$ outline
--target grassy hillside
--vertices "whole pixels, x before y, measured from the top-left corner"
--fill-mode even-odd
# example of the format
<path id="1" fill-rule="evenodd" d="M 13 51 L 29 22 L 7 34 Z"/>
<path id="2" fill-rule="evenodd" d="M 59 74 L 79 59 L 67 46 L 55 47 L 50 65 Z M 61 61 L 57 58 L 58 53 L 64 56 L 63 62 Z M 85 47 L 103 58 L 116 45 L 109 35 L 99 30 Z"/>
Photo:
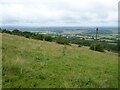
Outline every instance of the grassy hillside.
<path id="1" fill-rule="evenodd" d="M 117 54 L 108 52 L 104 53 L 93 51 L 91 50 L 87 47 L 78 47 L 74 45 L 70 46 L 65 46 L 54 43 L 43 41 L 35 40 L 17 36 L 5 34 L 3 34 L 3 44 L 2 49 L 3 54 L 2 58 L 3 70 L 3 88 L 7 88 L 12 87 L 10 88 L 23 87 L 34 87 L 39 88 L 37 87 L 44 88 L 56 88 L 54 87 L 61 88 L 71 88 L 69 87 L 78 88 L 82 88 L 107 87 L 111 87 L 109 88 L 115 87 L 119 87 L 117 86 L 118 80 L 118 67 Z"/>

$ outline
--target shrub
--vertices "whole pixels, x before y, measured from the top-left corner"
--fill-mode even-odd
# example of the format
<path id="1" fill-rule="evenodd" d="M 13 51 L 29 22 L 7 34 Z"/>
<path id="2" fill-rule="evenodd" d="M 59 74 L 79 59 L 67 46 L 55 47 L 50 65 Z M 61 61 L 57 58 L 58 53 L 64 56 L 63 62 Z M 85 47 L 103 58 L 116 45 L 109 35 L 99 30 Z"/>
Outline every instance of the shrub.
<path id="1" fill-rule="evenodd" d="M 76 38 L 69 38 L 69 41 L 72 43 L 84 46 L 89 46 L 95 41 L 90 40 L 92 41 L 88 40 L 84 40 L 83 38 L 83 40 Z"/>
<path id="2" fill-rule="evenodd" d="M 82 47 L 82 45 L 78 45 L 78 47 Z"/>
<path id="3" fill-rule="evenodd" d="M 103 46 L 99 43 L 95 43 L 97 44 L 92 44 L 90 47 L 91 50 L 100 51 L 100 52 L 104 52 Z"/>
<path id="4" fill-rule="evenodd" d="M 49 41 L 52 42 L 53 38 L 50 36 L 45 36 L 45 41 Z"/>
<path id="5" fill-rule="evenodd" d="M 31 32 L 24 31 L 23 33 L 22 31 L 22 36 L 27 37 L 25 38 L 29 38 L 33 35 L 32 34 Z"/>
<path id="6" fill-rule="evenodd" d="M 12 32 L 12 34 L 17 35 L 23 36 L 22 35 L 22 31 L 20 31 L 16 29 L 15 28 Z"/>
<path id="7" fill-rule="evenodd" d="M 44 38 L 45 37 L 41 34 L 37 34 L 33 36 L 34 39 L 43 40 Z"/>
<path id="8" fill-rule="evenodd" d="M 6 33 L 11 34 L 11 31 L 4 29 L 3 28 L 2 33 Z"/>
<path id="9" fill-rule="evenodd" d="M 68 40 L 66 38 L 59 36 L 61 37 L 57 37 L 56 40 L 57 43 L 66 45 L 70 45 Z"/>

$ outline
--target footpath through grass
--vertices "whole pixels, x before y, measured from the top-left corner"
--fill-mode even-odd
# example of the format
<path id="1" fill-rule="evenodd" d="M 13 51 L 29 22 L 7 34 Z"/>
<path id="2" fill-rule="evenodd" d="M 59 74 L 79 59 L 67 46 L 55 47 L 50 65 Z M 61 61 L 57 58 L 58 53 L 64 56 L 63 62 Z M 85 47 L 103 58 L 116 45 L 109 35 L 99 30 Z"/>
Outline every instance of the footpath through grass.
<path id="1" fill-rule="evenodd" d="M 3 78 L 3 88 L 29 88 L 27 87 L 34 88 L 99 88 L 97 87 L 104 88 L 117 88 L 118 86 L 118 58 L 117 54 L 108 52 L 104 53 L 93 51 L 86 47 L 78 47 L 73 45 L 64 47 L 63 45 L 55 44 L 57 43 L 36 40 L 24 38 L 24 37 L 15 36 L 13 35 L 3 34 L 2 36 L 3 40 L 2 45 L 2 52 Z"/>

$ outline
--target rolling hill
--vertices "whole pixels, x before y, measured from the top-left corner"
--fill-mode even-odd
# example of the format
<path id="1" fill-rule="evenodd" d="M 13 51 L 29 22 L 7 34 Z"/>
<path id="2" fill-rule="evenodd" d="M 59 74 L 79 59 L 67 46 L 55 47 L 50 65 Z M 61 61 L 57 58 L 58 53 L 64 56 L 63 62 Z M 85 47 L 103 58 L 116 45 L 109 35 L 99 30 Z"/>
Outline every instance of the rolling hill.
<path id="1" fill-rule="evenodd" d="M 2 34 L 2 55 L 3 79 L 2 87 L 5 88 L 57 88 L 99 88 L 97 87 L 104 88 L 117 88 L 118 86 L 118 57 L 116 53 L 108 52 L 100 53 L 102 52 L 93 51 L 88 48 L 90 47 L 79 47 L 76 45 L 66 46 L 58 44 L 54 42 L 49 42 L 31 39 L 26 38 L 18 36 L 6 34 Z"/>

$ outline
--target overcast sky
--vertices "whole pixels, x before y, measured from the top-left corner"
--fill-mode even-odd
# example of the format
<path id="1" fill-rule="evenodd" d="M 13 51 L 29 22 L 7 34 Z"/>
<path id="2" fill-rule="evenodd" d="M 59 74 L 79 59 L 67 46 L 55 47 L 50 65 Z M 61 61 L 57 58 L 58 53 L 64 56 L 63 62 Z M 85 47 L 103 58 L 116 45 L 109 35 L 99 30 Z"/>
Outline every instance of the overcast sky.
<path id="1" fill-rule="evenodd" d="M 0 25 L 6 26 L 5 25 L 29 26 L 117 26 L 118 12 L 118 1 L 120 0 L 0 0 Z"/>

